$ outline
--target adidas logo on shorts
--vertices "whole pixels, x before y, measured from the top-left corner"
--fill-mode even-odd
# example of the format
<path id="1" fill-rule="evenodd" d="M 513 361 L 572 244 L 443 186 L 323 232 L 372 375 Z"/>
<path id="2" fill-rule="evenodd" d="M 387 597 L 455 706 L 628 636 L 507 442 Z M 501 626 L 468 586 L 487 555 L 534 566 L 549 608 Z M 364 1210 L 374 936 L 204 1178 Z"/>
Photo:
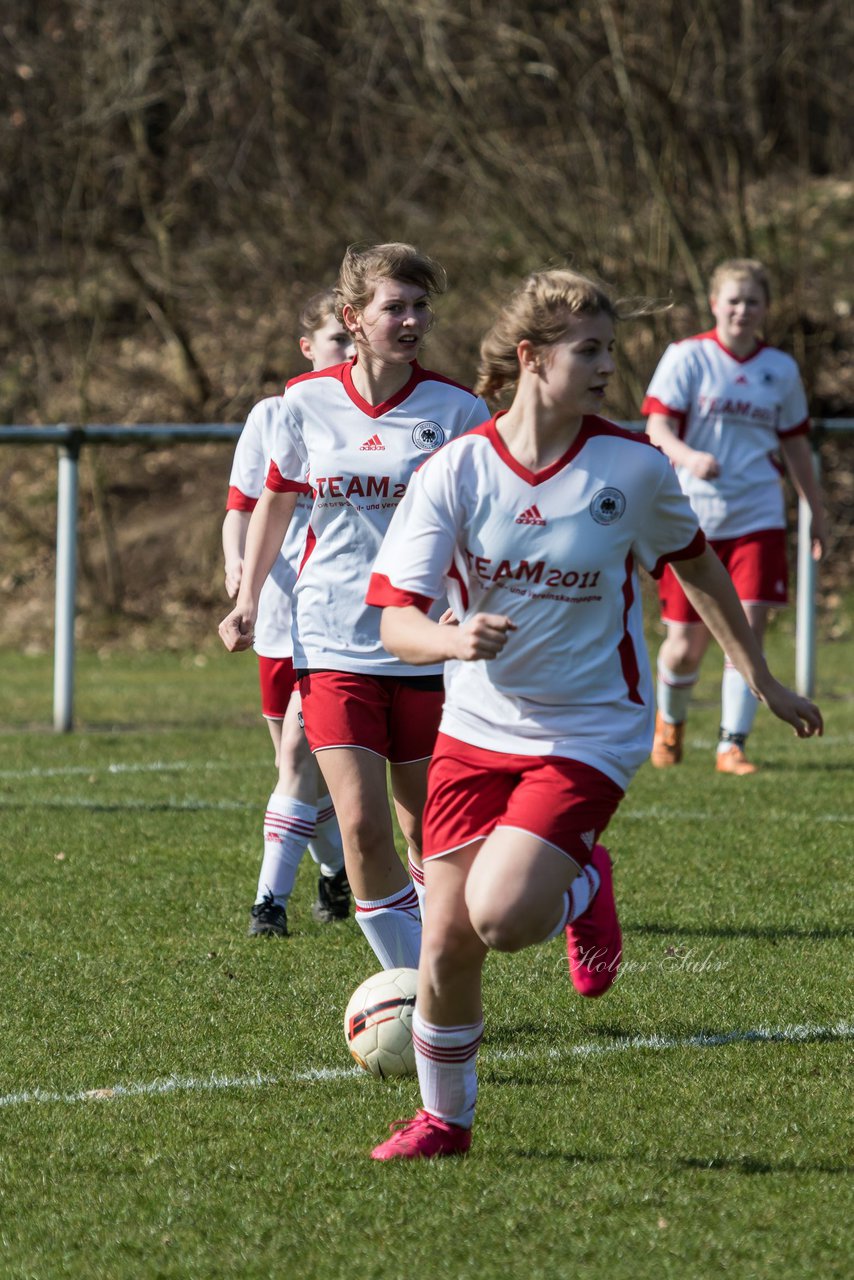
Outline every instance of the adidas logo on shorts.
<path id="1" fill-rule="evenodd" d="M 535 503 L 529 508 L 521 513 L 516 519 L 517 524 L 545 526 L 546 521 L 541 515 Z"/>
<path id="2" fill-rule="evenodd" d="M 385 447 L 378 434 L 376 434 L 364 442 L 360 447 L 360 451 L 374 451 L 385 450 Z"/>

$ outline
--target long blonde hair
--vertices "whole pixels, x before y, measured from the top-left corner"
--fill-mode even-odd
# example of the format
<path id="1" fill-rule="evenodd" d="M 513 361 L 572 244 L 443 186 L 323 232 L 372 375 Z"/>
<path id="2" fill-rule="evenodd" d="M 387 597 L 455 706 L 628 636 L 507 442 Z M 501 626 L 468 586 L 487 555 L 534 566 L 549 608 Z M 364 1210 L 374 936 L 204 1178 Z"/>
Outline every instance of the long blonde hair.
<path id="1" fill-rule="evenodd" d="M 550 269 L 531 274 L 514 292 L 481 342 L 476 393 L 486 396 L 494 396 L 517 381 L 519 374 L 518 345 L 525 338 L 536 346 L 550 346 L 566 333 L 570 317 L 578 315 L 605 314 L 615 321 L 619 318 L 616 304 L 602 286 L 582 275 L 568 269 Z"/>
<path id="2" fill-rule="evenodd" d="M 335 288 L 335 313 L 340 322 L 343 318 L 343 306 L 348 303 L 355 311 L 361 311 L 369 304 L 379 281 L 389 279 L 415 284 L 430 296 L 442 294 L 447 286 L 446 274 L 442 266 L 410 244 L 401 242 L 390 242 L 383 244 L 368 246 L 350 245 L 346 251 Z"/>

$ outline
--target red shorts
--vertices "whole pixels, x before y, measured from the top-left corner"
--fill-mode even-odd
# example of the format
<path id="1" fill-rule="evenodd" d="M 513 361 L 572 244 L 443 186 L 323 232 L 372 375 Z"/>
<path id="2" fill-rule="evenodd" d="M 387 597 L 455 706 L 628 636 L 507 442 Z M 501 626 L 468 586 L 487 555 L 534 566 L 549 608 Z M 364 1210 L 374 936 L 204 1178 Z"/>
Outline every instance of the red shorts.
<path id="1" fill-rule="evenodd" d="M 261 693 L 262 715 L 270 720 L 283 720 L 291 695 L 297 687 L 292 658 L 273 658 L 257 655 Z"/>
<path id="2" fill-rule="evenodd" d="M 377 676 L 328 670 L 299 672 L 299 687 L 305 732 L 312 751 L 341 747 L 359 747 L 384 757 L 394 764 L 405 764 L 429 758 L 432 754 L 444 701 L 441 677 L 407 677 Z"/>
<path id="3" fill-rule="evenodd" d="M 730 539 L 709 540 L 709 544 L 729 572 L 740 600 L 744 603 L 761 604 L 778 607 L 788 604 L 788 568 L 786 550 L 786 532 L 782 528 L 757 532 Z M 702 620 L 689 602 L 669 563 L 665 568 L 658 586 L 662 621 L 684 624 L 700 624 Z"/>
<path id="4" fill-rule="evenodd" d="M 590 860 L 593 846 L 608 824 L 625 792 L 602 772 L 588 765 L 565 757 L 516 755 L 490 751 L 439 733 L 428 775 L 428 795 L 423 818 L 423 858 L 438 857 L 488 836 L 496 827 L 514 827 L 532 834 L 585 866 Z"/>

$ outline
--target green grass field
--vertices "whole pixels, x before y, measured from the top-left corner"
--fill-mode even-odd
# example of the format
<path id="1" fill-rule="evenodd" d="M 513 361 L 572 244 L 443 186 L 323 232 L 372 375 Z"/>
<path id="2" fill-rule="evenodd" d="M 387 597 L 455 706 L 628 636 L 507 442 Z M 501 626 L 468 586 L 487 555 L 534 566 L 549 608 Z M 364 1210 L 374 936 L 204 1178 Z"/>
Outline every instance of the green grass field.
<path id="1" fill-rule="evenodd" d="M 692 716 L 686 764 L 666 776 L 644 765 L 609 832 L 626 945 L 624 972 L 605 999 L 584 1003 L 572 990 L 561 943 L 489 960 L 486 972 L 487 1029 L 480 1061 L 481 1091 L 475 1141 L 468 1160 L 380 1167 L 366 1157 L 393 1119 L 411 1114 L 418 1102 L 415 1081 L 378 1083 L 351 1065 L 340 1024 L 349 993 L 376 965 L 354 922 L 322 927 L 311 920 L 312 863 L 304 861 L 290 911 L 293 936 L 285 941 L 248 940 L 244 931 L 259 866 L 261 810 L 273 783 L 269 740 L 257 715 L 254 661 L 206 649 L 202 656 L 79 655 L 76 734 L 50 732 L 51 660 L 4 654 L 0 713 L 0 817 L 3 897 L 0 1073 L 0 1273 L 5 1278 L 243 1277 L 397 1280 L 438 1275 L 469 1280 L 671 1277 L 840 1277 L 850 1275 L 852 1203 L 850 1195 L 850 897 L 854 747 L 854 666 L 850 641 L 821 648 L 818 696 L 828 724 L 824 740 L 801 742 L 762 712 L 750 746 L 763 771 L 749 779 L 719 778 L 711 768 L 720 663 L 710 653 Z M 768 644 L 778 675 L 792 680 L 791 634 L 775 629 Z"/>

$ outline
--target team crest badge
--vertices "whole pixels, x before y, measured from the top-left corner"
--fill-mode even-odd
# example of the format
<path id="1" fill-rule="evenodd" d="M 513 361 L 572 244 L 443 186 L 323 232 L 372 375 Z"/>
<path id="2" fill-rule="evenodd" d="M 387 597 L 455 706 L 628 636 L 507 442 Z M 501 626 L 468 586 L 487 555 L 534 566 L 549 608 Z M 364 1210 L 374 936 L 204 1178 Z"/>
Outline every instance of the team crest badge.
<path id="1" fill-rule="evenodd" d="M 438 423 L 431 421 L 422 421 L 415 426 L 412 435 L 412 439 L 417 448 L 426 452 L 431 452 L 441 447 L 445 440 L 445 431 Z"/>
<path id="2" fill-rule="evenodd" d="M 624 494 L 618 489 L 611 487 L 607 487 L 598 491 L 591 500 L 589 509 L 593 520 L 602 525 L 609 525 L 620 519 L 624 513 L 626 506 L 626 500 Z"/>

